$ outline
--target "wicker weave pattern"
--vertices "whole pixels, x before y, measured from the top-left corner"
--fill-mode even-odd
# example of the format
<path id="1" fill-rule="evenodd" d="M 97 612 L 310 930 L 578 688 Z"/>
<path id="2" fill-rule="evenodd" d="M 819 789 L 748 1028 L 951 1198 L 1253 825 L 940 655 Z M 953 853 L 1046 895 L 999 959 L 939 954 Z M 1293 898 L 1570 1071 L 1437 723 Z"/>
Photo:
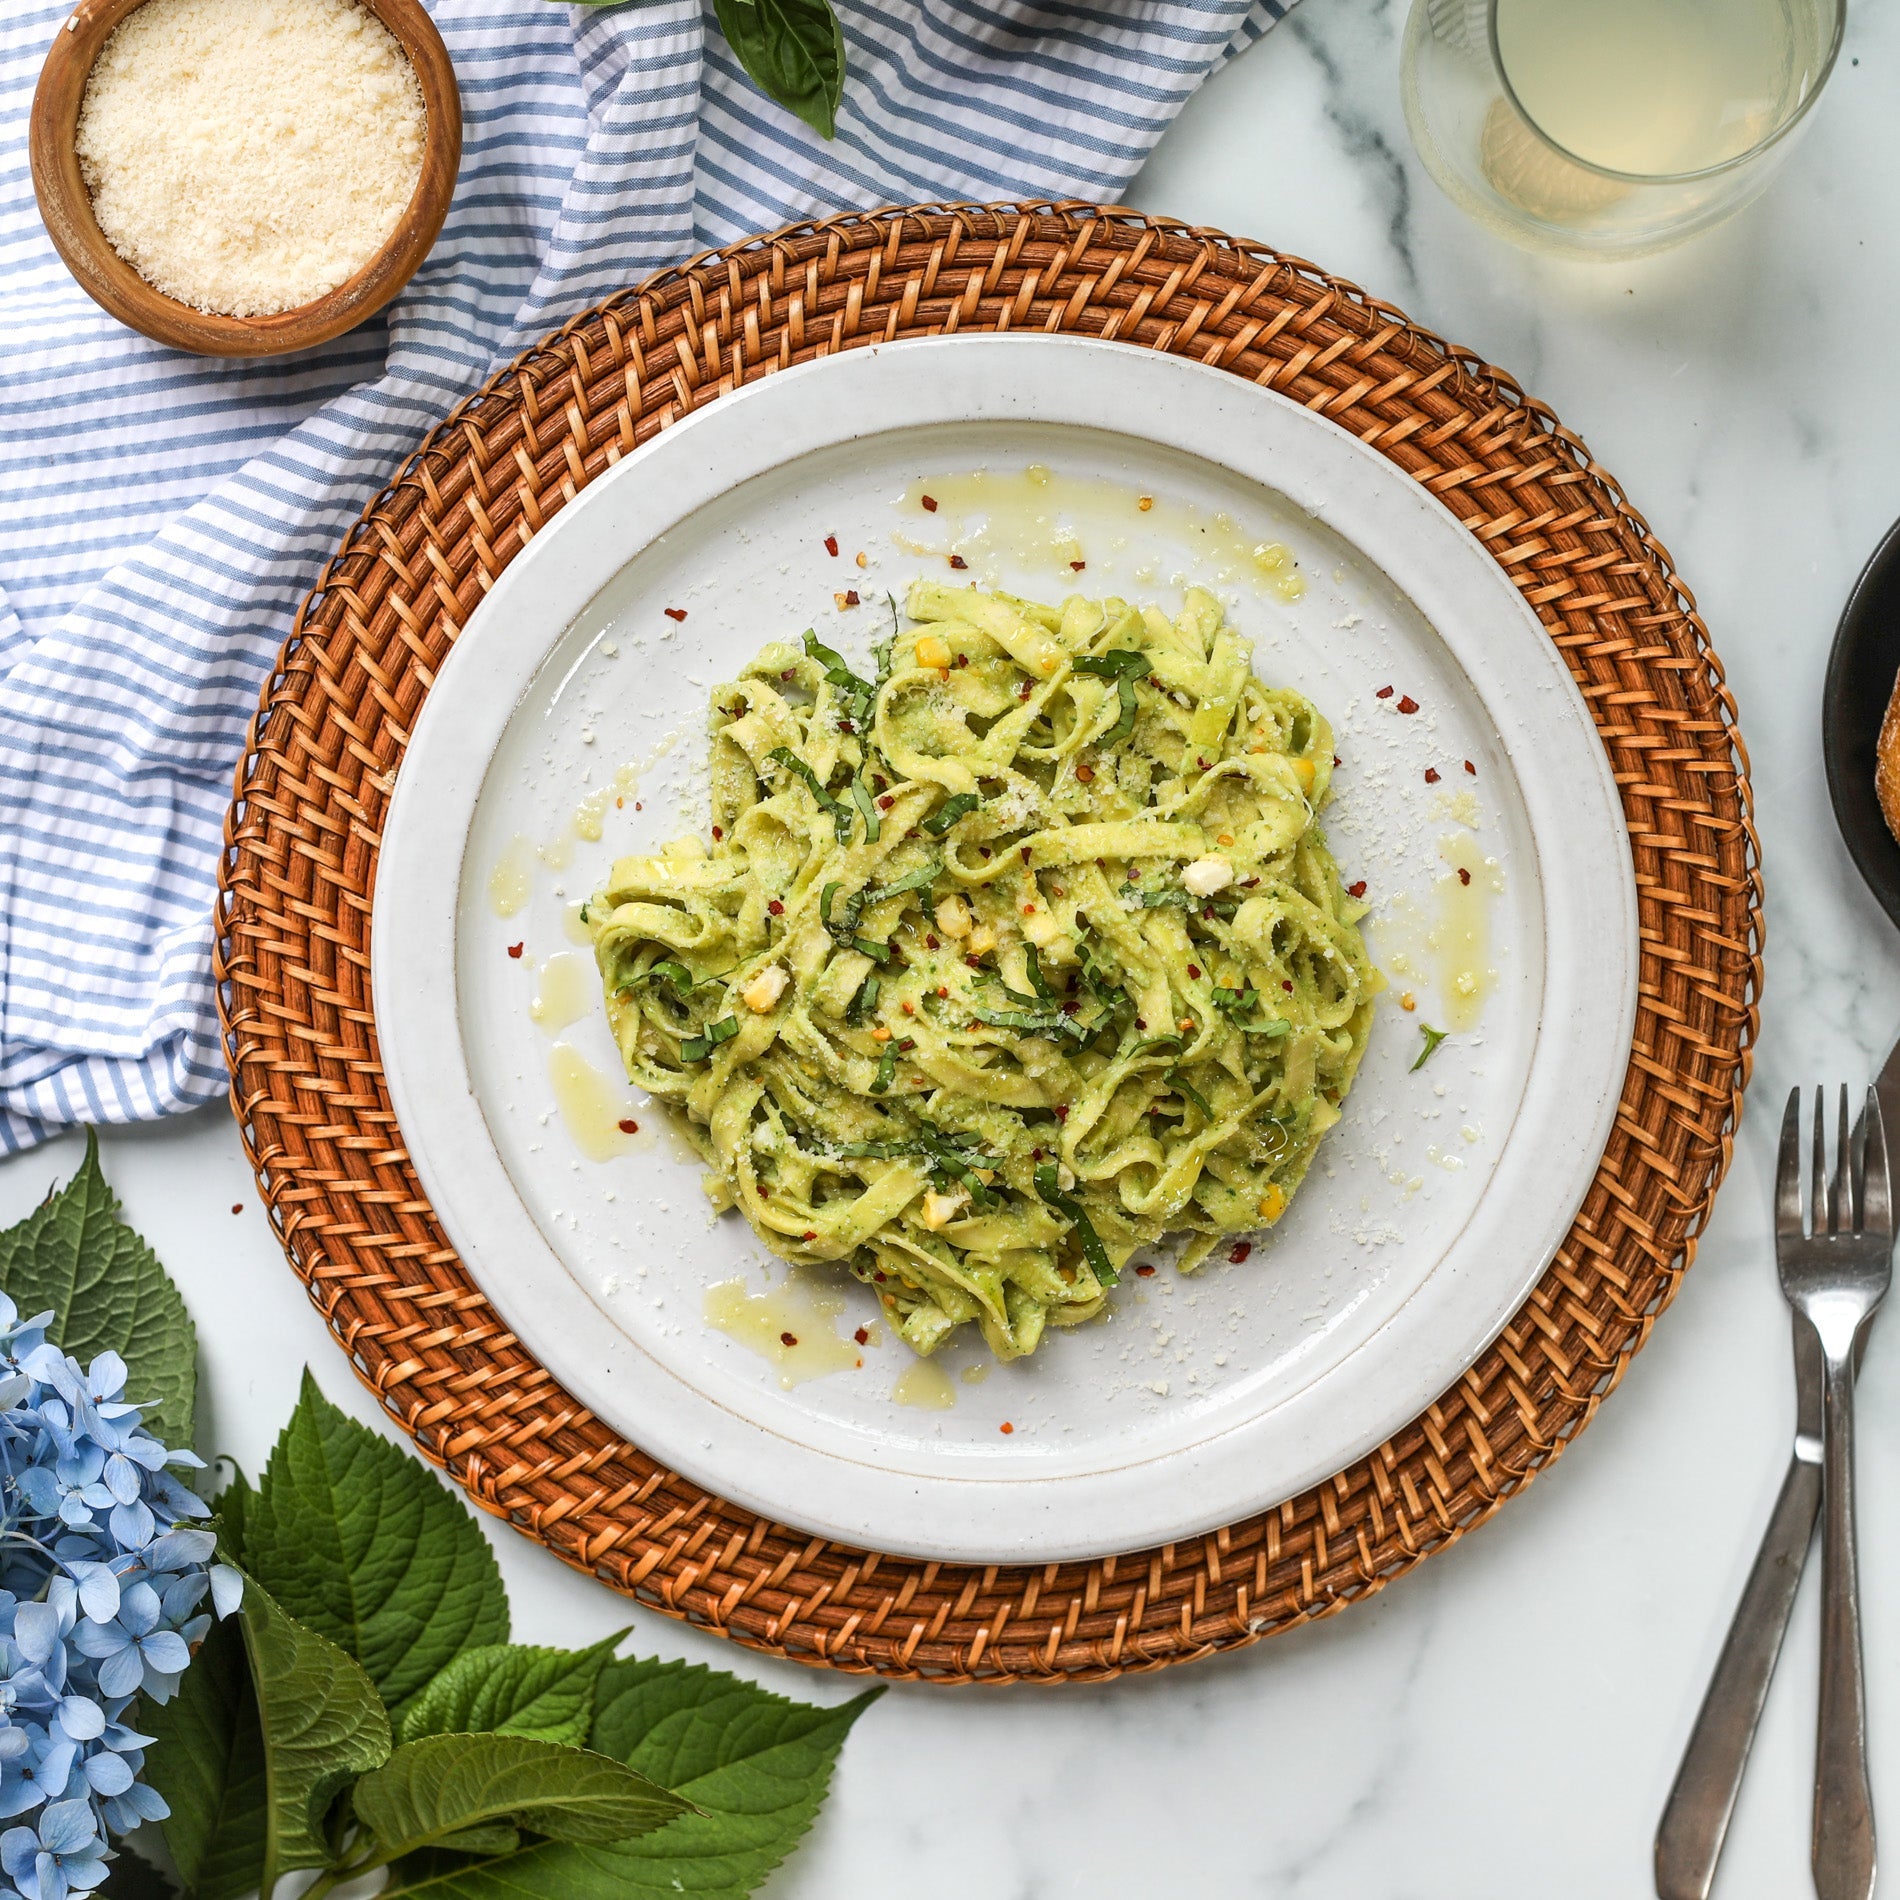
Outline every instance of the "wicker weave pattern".
<path id="1" fill-rule="evenodd" d="M 762 1650 L 858 1672 L 938 1680 L 1103 1679 L 1247 1643 L 1361 1599 L 1488 1517 L 1587 1424 L 1675 1289 L 1725 1167 L 1756 1028 L 1761 899 L 1744 752 L 1718 661 L 1666 555 L 1575 437 L 1502 375 L 1312 266 L 1218 234 L 1091 206 L 948 207 L 848 216 L 700 258 L 574 321 L 449 416 L 368 510 L 307 601 L 262 702 L 227 830 L 217 957 L 236 1115 L 287 1254 L 361 1377 L 408 1434 L 481 1505 L 626 1593 Z M 1136 342 L 1220 366 L 1303 402 L 1375 446 L 1454 508 L 1533 604 L 1590 703 L 1627 811 L 1640 900 L 1641 986 L 1631 1065 L 1610 1146 L 1565 1247 L 1497 1343 L 1431 1409 L 1364 1460 L 1299 1498 L 1189 1544 L 1043 1568 L 961 1568 L 845 1549 L 752 1516 L 660 1467 L 575 1404 L 502 1326 L 449 1247 L 406 1159 L 378 1063 L 367 944 L 379 829 L 407 734 L 456 631 L 511 556 L 589 479 L 686 411 L 779 367 L 846 347 L 960 329 L 1071 332 Z"/>

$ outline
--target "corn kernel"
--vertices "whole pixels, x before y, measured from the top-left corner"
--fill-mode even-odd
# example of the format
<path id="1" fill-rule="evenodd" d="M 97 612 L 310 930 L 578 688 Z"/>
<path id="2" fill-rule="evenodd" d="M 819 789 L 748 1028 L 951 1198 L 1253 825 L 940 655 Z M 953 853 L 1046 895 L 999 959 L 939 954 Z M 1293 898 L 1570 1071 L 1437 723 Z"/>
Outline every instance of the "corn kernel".
<path id="1" fill-rule="evenodd" d="M 775 963 L 758 973 L 742 993 L 743 999 L 747 1006 L 756 1013 L 765 1013 L 773 1009 L 789 984 L 789 975 L 781 965 Z"/>
<path id="2" fill-rule="evenodd" d="M 1282 1189 L 1276 1184 L 1269 1184 L 1258 1205 L 1258 1210 L 1261 1217 L 1269 1223 L 1276 1222 L 1286 1208 L 1286 1197 Z"/>
<path id="3" fill-rule="evenodd" d="M 938 635 L 925 635 L 915 642 L 915 661 L 920 667 L 947 668 L 952 664 L 953 654 L 947 642 Z"/>
<path id="4" fill-rule="evenodd" d="M 938 928 L 945 936 L 959 940 L 969 937 L 972 931 L 972 915 L 967 901 L 960 895 L 953 894 L 940 900 L 935 909 L 935 920 Z"/>
<path id="5" fill-rule="evenodd" d="M 1295 775 L 1304 791 L 1311 792 L 1315 780 L 1316 771 L 1311 759 L 1297 758 L 1292 761 Z"/>

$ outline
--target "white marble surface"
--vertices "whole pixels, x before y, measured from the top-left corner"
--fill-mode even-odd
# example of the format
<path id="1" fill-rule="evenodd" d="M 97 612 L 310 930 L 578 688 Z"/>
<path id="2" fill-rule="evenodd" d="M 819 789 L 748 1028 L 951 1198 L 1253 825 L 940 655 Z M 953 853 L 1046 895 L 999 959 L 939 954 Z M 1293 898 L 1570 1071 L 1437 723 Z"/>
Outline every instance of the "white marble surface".
<path id="1" fill-rule="evenodd" d="M 1256 237 L 1326 264 L 1513 371 L 1587 439 L 1674 552 L 1703 606 L 1736 690 L 1753 762 L 1770 895 L 1770 976 L 1751 1110 L 1700 1262 L 1621 1388 L 1563 1462 L 1480 1532 L 1364 1607 L 1236 1657 L 1097 1690 L 893 1691 L 862 1723 L 813 1838 L 767 1889 L 778 1900 L 1030 1900 L 1214 1894 L 1336 1900 L 1599 1900 L 1647 1893 L 1653 1823 L 1783 1463 L 1792 1397 L 1784 1318 L 1766 1242 L 1766 1182 L 1781 1102 L 1791 1082 L 1865 1077 L 1900 1027 L 1900 944 L 1858 884 L 1832 827 L 1818 754 L 1820 681 L 1835 616 L 1860 562 L 1900 506 L 1900 353 L 1889 345 L 1900 280 L 1891 77 L 1900 66 L 1900 16 L 1861 9 L 1813 132 L 1765 200 L 1714 236 L 1639 267 L 1562 266 L 1515 253 L 1463 221 L 1427 182 L 1406 144 L 1396 93 L 1399 0 L 1311 0 L 1194 101 L 1131 194 L 1132 202 Z M 375 1415 L 276 1252 L 228 1115 L 216 1111 L 107 1140 L 109 1176 L 186 1291 L 204 1339 L 208 1440 L 257 1468 L 309 1361 L 328 1393 L 366 1420 Z M 1892 1859 L 1900 1858 L 1900 1320 L 1875 1335 L 1863 1381 L 1862 1500 L 1875 1792 Z M 1778 1900 L 1804 1893 L 1818 1604 L 1809 1576 L 1717 1887 L 1724 1900 Z M 524 1639 L 583 1642 L 628 1620 L 625 1603 L 492 1525 Z M 818 1700 L 843 1697 L 847 1684 L 746 1654 L 637 1611 L 639 1648 L 702 1658 Z M 0 1220 L 17 1217 L 76 1160 L 71 1141 L 0 1167 Z"/>

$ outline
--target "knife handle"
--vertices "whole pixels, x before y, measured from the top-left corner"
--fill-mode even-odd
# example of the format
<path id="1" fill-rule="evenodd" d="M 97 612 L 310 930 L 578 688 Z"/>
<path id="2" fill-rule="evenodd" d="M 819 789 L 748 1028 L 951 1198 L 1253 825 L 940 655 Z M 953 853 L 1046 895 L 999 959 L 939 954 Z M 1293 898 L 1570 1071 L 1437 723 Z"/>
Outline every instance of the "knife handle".
<path id="1" fill-rule="evenodd" d="M 1659 1826 L 1654 1853 L 1658 1900 L 1706 1900 L 1809 1550 L 1821 1499 L 1822 1467 L 1798 1455 L 1792 1459 L 1727 1636 Z"/>

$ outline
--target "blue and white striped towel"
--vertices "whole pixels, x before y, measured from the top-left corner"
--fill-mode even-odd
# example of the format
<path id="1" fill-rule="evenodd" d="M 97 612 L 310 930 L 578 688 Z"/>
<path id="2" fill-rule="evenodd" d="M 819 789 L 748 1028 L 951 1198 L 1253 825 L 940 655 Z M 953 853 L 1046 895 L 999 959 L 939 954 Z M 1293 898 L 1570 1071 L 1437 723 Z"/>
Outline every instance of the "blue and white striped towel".
<path id="1" fill-rule="evenodd" d="M 119 327 L 76 289 L 43 233 L 30 186 L 25 135 L 33 84 L 67 0 L 8 0 L 0 38 L 0 1152 L 29 1146 L 64 1124 L 148 1119 L 214 1098 L 225 1086 L 210 984 L 210 918 L 221 829 L 235 763 L 260 687 L 301 597 L 352 519 L 432 421 L 519 349 L 594 301 L 702 248 L 812 214 L 904 200 L 1070 196 L 1113 202 L 1200 79 L 1283 14 L 1283 0 L 839 0 L 850 67 L 835 143 L 826 144 L 750 88 L 700 0 L 643 0 L 602 11 L 517 0 L 436 0 L 432 9 L 457 65 L 466 119 L 456 203 L 433 255 L 385 317 L 320 351 L 264 365 L 182 357 Z"/>

